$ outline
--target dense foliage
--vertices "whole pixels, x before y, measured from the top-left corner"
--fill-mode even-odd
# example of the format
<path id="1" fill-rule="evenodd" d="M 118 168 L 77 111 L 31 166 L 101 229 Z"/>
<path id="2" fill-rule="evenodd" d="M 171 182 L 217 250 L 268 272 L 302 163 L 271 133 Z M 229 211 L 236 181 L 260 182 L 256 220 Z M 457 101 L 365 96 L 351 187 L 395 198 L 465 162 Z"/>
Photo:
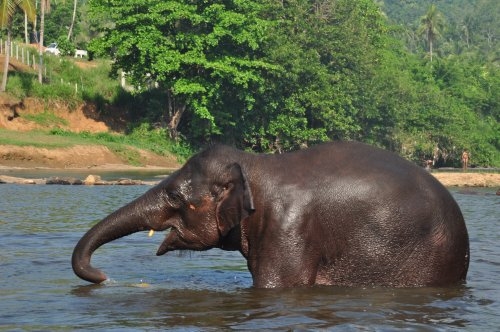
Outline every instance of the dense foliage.
<path id="1" fill-rule="evenodd" d="M 280 151 L 294 149 L 316 142 L 334 139 L 357 139 L 386 147 L 416 161 L 433 160 L 441 164 L 457 164 L 463 148 L 470 150 L 474 162 L 481 165 L 499 165 L 498 85 L 499 73 L 495 63 L 480 61 L 474 56 L 450 55 L 446 57 L 439 50 L 431 63 L 426 56 L 426 39 L 422 37 L 421 47 L 411 53 L 400 43 L 401 29 L 389 25 L 376 4 L 371 0 L 307 1 L 296 0 L 283 3 L 271 1 L 117 1 L 91 0 L 92 11 L 101 14 L 108 9 L 107 27 L 102 38 L 93 41 L 92 49 L 115 59 L 115 67 L 125 71 L 135 86 L 147 87 L 152 80 L 165 102 L 149 112 L 148 117 L 168 125 L 172 138 L 183 137 L 193 143 L 202 144 L 211 141 L 223 141 L 260 151 Z M 433 30 L 436 51 L 442 46 L 439 42 L 440 31 Z"/>
<path id="2" fill-rule="evenodd" d="M 195 147 L 211 142 L 223 142 L 258 151 L 285 151 L 332 139 L 355 139 L 390 149 L 416 162 L 432 160 L 438 165 L 458 166 L 461 152 L 469 149 L 473 166 L 500 166 L 500 81 L 498 36 L 500 2 L 491 0 L 411 0 L 401 1 L 345 0 L 329 1 L 307 0 L 275 1 L 265 0 L 171 1 L 149 0 L 88 0 L 81 3 L 77 26 L 88 32 L 87 37 L 79 33 L 79 43 L 90 41 L 88 49 L 101 57 L 113 59 L 113 73 L 125 73 L 128 83 L 133 86 L 132 92 L 124 92 L 112 102 L 122 110 L 132 112 L 139 122 L 166 128 L 171 138 L 188 142 Z"/>
<path id="3" fill-rule="evenodd" d="M 495 0 L 407 0 L 403 1 L 397 0 L 380 0 L 382 8 L 387 14 L 391 22 L 400 26 L 402 32 L 400 36 L 406 43 L 409 49 L 413 51 L 422 51 L 425 46 L 425 40 L 418 37 L 417 32 L 420 25 L 420 19 L 425 15 L 433 4 L 444 19 L 444 23 L 439 32 L 441 37 L 437 41 L 437 51 L 442 57 L 450 55 L 464 55 L 475 56 L 498 62 L 500 55 L 499 39 L 500 27 L 500 3 Z"/>

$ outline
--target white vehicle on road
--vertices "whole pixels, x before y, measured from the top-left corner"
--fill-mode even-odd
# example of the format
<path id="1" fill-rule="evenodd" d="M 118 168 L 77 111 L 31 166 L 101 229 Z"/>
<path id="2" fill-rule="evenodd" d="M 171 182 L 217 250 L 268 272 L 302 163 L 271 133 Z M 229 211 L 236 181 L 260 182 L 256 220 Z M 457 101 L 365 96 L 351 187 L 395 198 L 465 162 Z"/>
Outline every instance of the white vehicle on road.
<path id="1" fill-rule="evenodd" d="M 60 51 L 57 46 L 59 45 L 56 43 L 51 43 L 45 50 L 46 53 L 50 53 L 55 55 L 58 56 L 60 55 Z"/>

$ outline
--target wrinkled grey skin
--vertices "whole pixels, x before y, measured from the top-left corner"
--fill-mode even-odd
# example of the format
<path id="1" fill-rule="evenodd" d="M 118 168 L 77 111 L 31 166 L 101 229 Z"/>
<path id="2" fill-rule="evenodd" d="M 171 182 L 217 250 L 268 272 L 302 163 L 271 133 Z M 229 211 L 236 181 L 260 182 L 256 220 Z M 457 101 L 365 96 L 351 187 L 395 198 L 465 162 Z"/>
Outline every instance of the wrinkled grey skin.
<path id="1" fill-rule="evenodd" d="M 354 142 L 324 144 L 296 152 L 279 155 L 250 154 L 223 146 L 215 146 L 194 156 L 179 170 L 140 197 L 108 216 L 88 231 L 76 245 L 72 259 L 73 270 L 81 278 L 96 284 L 106 280 L 107 276 L 90 265 L 91 254 L 101 245 L 138 231 L 170 231 L 158 249 L 157 256 L 175 250 L 205 250 L 216 247 L 228 250 L 238 250 L 247 260 L 255 287 L 267 288 L 312 285 L 364 286 L 371 285 L 401 287 L 454 285 L 465 282 L 469 261 L 469 244 L 467 231 L 460 209 L 448 191 L 426 171 L 389 152 Z"/>

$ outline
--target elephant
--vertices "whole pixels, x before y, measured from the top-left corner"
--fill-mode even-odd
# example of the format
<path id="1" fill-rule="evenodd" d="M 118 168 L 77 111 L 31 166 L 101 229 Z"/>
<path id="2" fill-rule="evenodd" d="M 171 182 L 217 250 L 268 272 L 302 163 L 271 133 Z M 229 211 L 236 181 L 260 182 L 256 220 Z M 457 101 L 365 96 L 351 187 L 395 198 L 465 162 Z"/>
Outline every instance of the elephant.
<path id="1" fill-rule="evenodd" d="M 246 152 L 224 145 L 214 145 L 194 155 L 180 168 L 142 195 L 98 222 L 76 244 L 72 257 L 72 268 L 77 276 L 92 283 L 102 283 L 108 276 L 90 264 L 92 253 L 103 244 L 139 231 L 168 231 L 156 254 L 161 255 L 174 250 L 189 250 L 200 251 L 215 248 L 238 251 L 245 257 L 255 288 L 280 288 L 325 285 L 348 287 L 416 287 L 460 285 L 465 283 L 469 262 L 469 240 L 465 222 L 459 207 L 449 191 L 424 169 L 390 151 L 353 141 L 323 143 L 297 151 L 280 154 L 270 154 Z"/>

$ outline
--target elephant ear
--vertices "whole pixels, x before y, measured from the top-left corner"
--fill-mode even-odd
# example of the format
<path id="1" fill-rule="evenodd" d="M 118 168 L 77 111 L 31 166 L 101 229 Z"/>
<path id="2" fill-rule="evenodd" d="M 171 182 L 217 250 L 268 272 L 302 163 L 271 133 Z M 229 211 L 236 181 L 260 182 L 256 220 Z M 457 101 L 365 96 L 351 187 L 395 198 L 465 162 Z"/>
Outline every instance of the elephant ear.
<path id="1" fill-rule="evenodd" d="M 239 164 L 235 163 L 228 166 L 226 172 L 228 179 L 221 189 L 220 193 L 218 197 L 218 202 L 216 212 L 217 225 L 221 236 L 227 235 L 229 231 L 237 225 L 244 219 L 249 216 L 251 212 L 255 211 L 251 190 L 245 173 Z"/>

